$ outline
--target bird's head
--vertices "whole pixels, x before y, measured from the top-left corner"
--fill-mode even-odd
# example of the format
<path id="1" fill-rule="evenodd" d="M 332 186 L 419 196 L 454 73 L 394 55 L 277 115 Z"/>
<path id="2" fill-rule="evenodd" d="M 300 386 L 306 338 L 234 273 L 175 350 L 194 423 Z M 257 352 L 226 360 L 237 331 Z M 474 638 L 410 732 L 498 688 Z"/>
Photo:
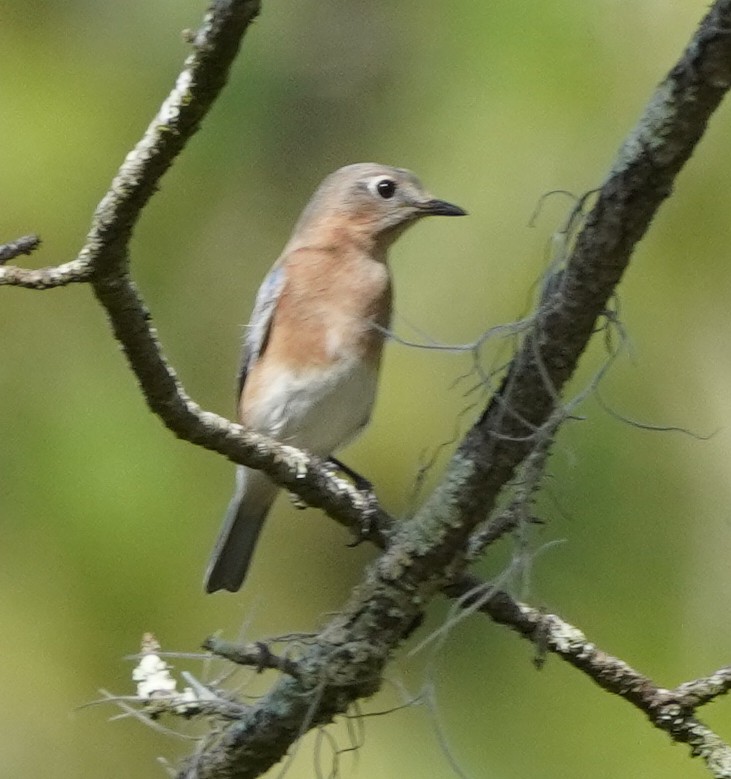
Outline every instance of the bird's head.
<path id="1" fill-rule="evenodd" d="M 357 163 L 340 168 L 325 179 L 317 190 L 300 218 L 295 232 L 323 229 L 343 229 L 353 232 L 385 249 L 411 224 L 425 216 L 459 216 L 467 214 L 462 208 L 446 201 L 434 198 L 411 171 L 374 163 Z"/>

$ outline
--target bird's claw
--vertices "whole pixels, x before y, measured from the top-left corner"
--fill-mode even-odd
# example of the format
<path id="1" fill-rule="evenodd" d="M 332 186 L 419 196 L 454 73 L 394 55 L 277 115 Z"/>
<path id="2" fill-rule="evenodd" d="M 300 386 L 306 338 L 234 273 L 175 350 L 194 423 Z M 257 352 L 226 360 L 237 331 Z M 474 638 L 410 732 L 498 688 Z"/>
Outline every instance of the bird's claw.
<path id="1" fill-rule="evenodd" d="M 378 503 L 372 483 L 356 471 L 335 458 L 330 457 L 326 462 L 326 466 L 331 473 L 343 473 L 351 480 L 354 486 L 358 490 L 363 506 L 363 519 L 358 530 L 357 537 L 347 547 L 355 547 L 368 539 L 373 529 L 373 523 Z"/>
<path id="2" fill-rule="evenodd" d="M 374 489 L 370 486 L 365 489 L 359 489 L 360 495 L 363 502 L 363 509 L 362 520 L 358 529 L 356 538 L 348 544 L 348 547 L 356 547 L 368 539 L 373 531 L 378 501 Z"/>
<path id="3" fill-rule="evenodd" d="M 308 504 L 299 496 L 292 492 L 288 492 L 289 499 L 294 507 L 298 510 L 303 510 L 308 508 Z"/>

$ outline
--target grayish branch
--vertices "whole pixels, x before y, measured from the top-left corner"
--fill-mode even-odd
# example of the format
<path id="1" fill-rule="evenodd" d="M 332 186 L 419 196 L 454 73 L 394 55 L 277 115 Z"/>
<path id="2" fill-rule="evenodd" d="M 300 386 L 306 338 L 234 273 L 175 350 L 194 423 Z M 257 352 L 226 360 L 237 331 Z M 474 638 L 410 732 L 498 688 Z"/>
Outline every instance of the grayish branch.
<path id="1" fill-rule="evenodd" d="M 443 481 L 410 521 L 396 524 L 379 508 L 375 508 L 349 483 L 332 475 L 316 458 L 253 433 L 201 409 L 187 396 L 162 352 L 147 309 L 129 275 L 128 244 L 136 222 L 163 175 L 191 137 L 223 87 L 245 31 L 260 10 L 258 0 L 215 0 L 193 42 L 193 48 L 173 90 L 135 148 L 127 157 L 97 209 L 85 245 L 72 263 L 38 271 L 0 267 L 0 284 L 42 288 L 87 280 L 107 315 L 151 410 L 180 438 L 218 452 L 233 461 L 266 471 L 272 479 L 350 527 L 360 529 L 367 518 L 373 521 L 369 538 L 385 550 L 340 612 L 298 656 L 296 667 L 224 729 L 222 735 L 180 770 L 180 777 L 256 777 L 278 761 L 306 730 L 328 723 L 358 700 L 379 690 L 384 667 L 394 652 L 419 623 L 430 600 L 442 591 L 506 624 L 645 711 L 654 722 L 705 759 L 715 776 L 730 777 L 728 747 L 693 717 L 688 695 L 707 700 L 709 693 L 690 688 L 680 704 L 621 661 L 599 652 L 576 630 L 552 615 L 550 619 L 502 594 L 480 588 L 465 573 L 471 541 L 485 547 L 485 538 L 474 534 L 495 510 L 499 497 L 532 453 L 539 469 L 563 411 L 560 397 L 639 241 L 704 132 L 707 122 L 731 84 L 731 0 L 717 0 L 680 60 L 659 87 L 636 127 L 625 141 L 562 267 L 546 290 L 500 388 L 452 457 Z"/>
<path id="2" fill-rule="evenodd" d="M 203 643 L 203 648 L 218 656 L 236 664 L 252 667 L 260 672 L 267 669 L 279 671 L 295 678 L 299 677 L 300 673 L 297 662 L 290 658 L 273 653 L 266 643 L 258 642 L 246 645 L 237 644 L 225 641 L 217 637 L 210 637 Z"/>
<path id="3" fill-rule="evenodd" d="M 504 592 L 495 592 L 483 599 L 479 608 L 497 623 L 506 625 L 534 643 L 539 651 L 535 664 L 541 665 L 547 652 L 554 653 L 589 677 L 605 690 L 623 698 L 641 710 L 656 727 L 668 733 L 674 741 L 688 744 L 692 755 L 702 757 L 714 778 L 731 779 L 731 748 L 715 733 L 695 717 L 696 710 L 716 697 L 727 692 L 731 686 L 731 669 L 725 667 L 709 677 L 682 684 L 674 690 L 661 688 L 623 661 L 604 652 L 586 638 L 581 631 L 554 614 L 548 614 L 516 601 Z M 461 582 L 460 587 L 452 591 L 453 596 L 460 590 L 466 607 L 486 589 L 478 580 L 473 580 L 473 590 L 462 590 L 468 582 Z"/>
<path id="4" fill-rule="evenodd" d="M 533 325 L 511 365 L 500 391 L 464 440 L 449 465 L 445 479 L 413 519 L 397 528 L 385 553 L 375 562 L 343 611 L 320 633 L 320 642 L 305 653 L 299 665 L 311 669 L 312 681 L 283 679 L 230 732 L 225 744 L 197 761 L 198 776 L 211 777 L 232 771 L 235 777 L 253 777 L 269 764 L 257 762 L 268 752 L 273 763 L 284 755 L 273 743 L 270 717 L 264 730 L 260 725 L 264 712 L 279 712 L 283 746 L 299 736 L 303 720 L 313 728 L 347 709 L 354 700 L 378 690 L 382 669 L 393 651 L 420 618 L 426 602 L 460 573 L 469 536 L 494 508 L 499 495 L 519 465 L 534 448 L 559 401 L 560 390 L 570 378 L 600 316 L 629 261 L 631 254 L 703 133 L 708 120 L 731 83 L 731 1 L 716 2 L 676 66 L 659 87 L 635 130 L 628 137 L 582 228 L 558 282 L 544 297 Z M 709 767 L 724 763 L 725 745 L 709 746 L 714 736 L 697 723 L 687 720 L 688 732 L 670 731 L 705 755 Z M 630 685 L 624 695 L 631 699 L 635 688 Z M 690 739 L 690 731 L 699 735 L 700 742 Z"/>
<path id="5" fill-rule="evenodd" d="M 0 245 L 0 265 L 4 264 L 10 260 L 22 255 L 28 255 L 37 249 L 41 242 L 39 237 L 34 234 L 19 237 L 14 241 Z"/>
<path id="6" fill-rule="evenodd" d="M 686 708 L 697 708 L 731 691 L 731 666 L 727 666 L 718 670 L 709 676 L 681 684 L 673 692 L 673 697 Z"/>

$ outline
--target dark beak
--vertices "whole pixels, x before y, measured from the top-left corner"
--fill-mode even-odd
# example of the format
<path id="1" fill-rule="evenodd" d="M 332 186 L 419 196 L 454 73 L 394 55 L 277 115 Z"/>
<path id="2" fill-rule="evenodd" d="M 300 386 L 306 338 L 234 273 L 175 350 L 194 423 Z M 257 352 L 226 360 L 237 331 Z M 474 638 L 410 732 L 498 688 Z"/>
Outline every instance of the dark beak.
<path id="1" fill-rule="evenodd" d="M 458 206 L 442 200 L 435 199 L 431 199 L 419 204 L 419 210 L 425 215 L 459 216 L 468 215 L 465 210 Z"/>

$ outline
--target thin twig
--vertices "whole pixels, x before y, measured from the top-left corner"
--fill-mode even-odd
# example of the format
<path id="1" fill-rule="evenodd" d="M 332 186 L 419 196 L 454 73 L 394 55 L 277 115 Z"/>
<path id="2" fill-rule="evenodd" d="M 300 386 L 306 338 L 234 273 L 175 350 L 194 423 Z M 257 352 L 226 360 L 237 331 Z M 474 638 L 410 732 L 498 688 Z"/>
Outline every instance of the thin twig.
<path id="1" fill-rule="evenodd" d="M 697 708 L 714 700 L 718 697 L 731 691 L 731 666 L 727 666 L 718 670 L 709 676 L 701 678 L 681 684 L 672 691 L 673 698 L 683 705 L 690 708 Z"/>
<path id="2" fill-rule="evenodd" d="M 203 648 L 214 654 L 236 664 L 252 667 L 260 672 L 266 669 L 276 670 L 298 679 L 301 675 L 301 671 L 296 661 L 274 654 L 265 643 L 259 642 L 243 645 L 229 642 L 213 636 L 203 641 Z"/>
<path id="3" fill-rule="evenodd" d="M 731 748 L 695 716 L 696 709 L 719 695 L 727 692 L 731 686 L 731 668 L 725 668 L 710 677 L 686 683 L 673 690 L 658 687 L 650 678 L 637 671 L 625 662 L 602 651 L 578 629 L 554 614 L 548 614 L 515 600 L 505 592 L 497 591 L 481 603 L 479 608 L 496 622 L 512 629 L 535 644 L 539 650 L 538 665 L 542 664 L 546 652 L 551 652 L 582 672 L 605 690 L 621 697 L 634 705 L 647 716 L 654 726 L 668 733 L 675 741 L 688 744 L 694 756 L 699 756 L 704 760 L 712 775 L 718 779 L 729 779 L 731 775 Z M 476 590 L 480 583 L 476 580 L 462 582 L 449 593 L 454 597 L 470 585 Z"/>
<path id="4" fill-rule="evenodd" d="M 496 395 L 458 448 L 439 487 L 410 521 L 400 523 L 390 536 L 388 549 L 367 571 L 359 588 L 298 658 L 300 677 L 284 676 L 180 772 L 180 776 L 249 778 L 256 776 L 280 760 L 307 729 L 319 727 L 380 688 L 384 668 L 394 650 L 419 623 L 426 605 L 440 589 L 457 597 L 475 583 L 463 574 L 469 537 L 490 512 L 522 462 L 535 447 L 537 436 L 549 419 L 638 243 L 701 137 L 709 119 L 731 84 L 731 0 L 717 0 L 679 61 L 659 87 L 635 130 L 629 135 L 578 234 L 560 274 L 546 287 L 541 303 Z M 0 267 L 0 283 L 40 288 L 89 279 L 153 411 L 178 437 L 221 453 L 233 461 L 262 470 L 312 505 L 321 506 L 345 525 L 359 527 L 372 504 L 348 483 L 331 475 L 317 458 L 257 435 L 201 409 L 185 394 L 154 333 L 148 311 L 129 275 L 128 245 L 134 226 L 162 176 L 197 128 L 224 85 L 244 32 L 259 11 L 257 0 L 214 0 L 175 87 L 137 146 L 127 157 L 96 212 L 84 247 L 72 263 L 39 272 Z M 480 608 L 583 671 L 599 684 L 643 708 L 659 689 L 620 660 L 604 655 L 568 624 L 493 593 Z M 703 756 L 716 777 L 730 777 L 728 747 L 676 702 L 658 700 L 656 724 Z M 393 525 L 389 516 L 379 510 L 370 539 L 382 547 Z"/>
<path id="5" fill-rule="evenodd" d="M 1 265 L 21 255 L 29 255 L 39 247 L 41 242 L 40 237 L 34 234 L 30 234 L 21 237 L 11 242 L 0 245 L 0 265 Z"/>

